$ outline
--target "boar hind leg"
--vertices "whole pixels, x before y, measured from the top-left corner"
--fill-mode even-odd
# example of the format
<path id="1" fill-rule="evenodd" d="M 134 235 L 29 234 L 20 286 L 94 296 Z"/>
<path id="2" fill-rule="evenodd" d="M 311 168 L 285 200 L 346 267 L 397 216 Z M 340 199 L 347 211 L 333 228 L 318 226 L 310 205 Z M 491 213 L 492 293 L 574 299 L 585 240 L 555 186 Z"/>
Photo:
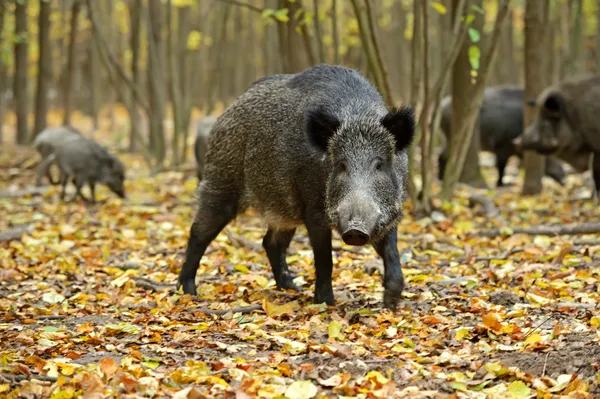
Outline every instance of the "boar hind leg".
<path id="1" fill-rule="evenodd" d="M 319 304 L 325 302 L 327 305 L 334 306 L 334 298 L 332 284 L 332 272 L 333 268 L 332 257 L 332 246 L 331 242 L 332 236 L 331 231 L 328 226 L 324 224 L 325 216 L 312 214 L 306 217 L 305 223 L 308 233 L 310 242 L 313 249 L 316 274 L 314 303 Z"/>
<path id="2" fill-rule="evenodd" d="M 187 245 L 184 263 L 178 277 L 177 289 L 183 286 L 183 292 L 195 295 L 196 293 L 195 279 L 199 263 L 207 248 L 210 243 L 230 221 L 234 219 L 237 213 L 238 207 L 238 193 L 233 193 L 229 190 L 222 191 L 210 190 L 206 189 L 207 185 L 201 185 L 199 207 L 190 230 L 190 234 Z"/>
<path id="3" fill-rule="evenodd" d="M 498 187 L 504 187 L 503 178 L 505 174 L 505 170 L 509 159 L 510 158 L 500 154 L 496 154 L 496 164 L 498 172 L 497 188 Z"/>
<path id="4" fill-rule="evenodd" d="M 45 157 L 38 166 L 36 176 L 36 186 L 41 186 L 42 177 L 45 175 L 52 185 L 57 183 L 52 180 L 52 176 L 50 172 L 50 168 L 51 164 L 55 161 L 55 155 L 50 155 Z"/>
<path id="5" fill-rule="evenodd" d="M 384 298 L 383 303 L 386 308 L 394 309 L 397 305 L 401 297 L 402 292 L 404 288 L 404 280 L 400 262 L 400 257 L 397 246 L 397 227 L 395 226 L 391 231 L 378 242 L 373 244 L 376 251 L 383 260 L 384 266 Z"/>
<path id="6" fill-rule="evenodd" d="M 283 289 L 291 289 L 299 292 L 299 288 L 293 283 L 292 275 L 291 277 L 286 259 L 286 250 L 289 246 L 295 232 L 295 229 L 282 231 L 277 231 L 270 227 L 263 239 L 263 246 L 267 254 L 278 288 Z"/>

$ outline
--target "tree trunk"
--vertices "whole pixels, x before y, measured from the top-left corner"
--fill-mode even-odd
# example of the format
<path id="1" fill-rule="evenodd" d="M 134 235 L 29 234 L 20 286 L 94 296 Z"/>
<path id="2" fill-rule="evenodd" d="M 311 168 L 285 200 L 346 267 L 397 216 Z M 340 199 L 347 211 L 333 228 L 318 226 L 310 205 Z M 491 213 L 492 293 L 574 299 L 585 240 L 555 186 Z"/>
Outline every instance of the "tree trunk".
<path id="1" fill-rule="evenodd" d="M 4 143 L 4 126 L 5 100 L 5 93 L 8 86 L 7 83 L 8 76 L 7 71 L 7 67 L 3 58 L 4 57 L 0 57 L 0 144 Z M 4 24 L 6 12 L 6 2 L 0 2 L 0 36 L 4 30 Z"/>
<path id="2" fill-rule="evenodd" d="M 596 19 L 597 23 L 596 36 L 596 44 L 595 42 L 596 47 L 595 52 L 596 50 L 596 55 L 595 59 L 596 63 L 596 74 L 600 74 L 600 2 L 596 2 Z"/>
<path id="3" fill-rule="evenodd" d="M 89 111 L 92 119 L 94 130 L 98 130 L 98 115 L 101 104 L 101 96 L 102 74 L 99 66 L 100 60 L 98 50 L 99 52 L 98 44 L 92 28 L 91 35 L 87 45 L 88 65 L 88 79 L 90 90 L 90 98 Z M 89 8 L 88 10 L 88 17 L 89 15 Z"/>
<path id="4" fill-rule="evenodd" d="M 309 50 L 302 36 L 297 30 L 302 28 L 295 17 L 296 13 L 303 8 L 302 7 L 300 0 L 280 0 L 280 8 L 288 8 L 289 12 L 288 11 L 289 20 L 285 23 L 286 31 L 286 47 L 287 68 L 286 73 L 296 73 L 301 71 L 308 67 L 309 63 L 307 59 L 307 54 Z M 305 47 L 305 51 L 300 50 Z M 280 26 L 283 23 L 279 22 Z"/>
<path id="5" fill-rule="evenodd" d="M 179 160 L 183 163 L 186 159 L 186 155 L 187 143 L 189 135 L 189 129 L 192 107 L 192 94 L 195 83 L 193 78 L 195 71 L 192 67 L 195 65 L 195 60 L 196 54 L 189 51 L 187 47 L 187 38 L 190 31 L 191 12 L 189 7 L 180 7 L 178 10 L 178 31 L 177 36 L 179 59 L 179 81 L 181 97 L 182 119 L 181 123 L 182 135 L 180 146 L 181 147 Z"/>
<path id="6" fill-rule="evenodd" d="M 322 39 L 323 35 L 321 27 L 320 13 L 319 6 L 319 0 L 313 0 L 314 14 L 315 39 L 317 46 L 317 53 L 318 57 L 317 62 L 320 63 L 325 63 L 326 59 L 324 47 Z"/>
<path id="7" fill-rule="evenodd" d="M 410 80 L 411 84 L 409 101 L 414 110 L 416 111 L 420 97 L 421 90 L 422 68 L 418 65 L 421 58 L 422 48 L 422 33 L 421 35 L 422 16 L 418 2 L 414 0 L 413 5 L 413 27 L 412 32 Z M 409 164 L 408 168 L 411 175 L 408 180 L 408 190 L 412 203 L 416 205 L 417 197 L 417 192 L 412 175 L 414 172 L 414 157 L 417 140 L 414 140 L 409 150 Z"/>
<path id="8" fill-rule="evenodd" d="M 150 128 L 151 148 L 157 162 L 157 167 L 162 168 L 166 153 L 164 127 L 164 116 L 166 99 L 165 86 L 165 73 L 163 61 L 165 60 L 164 51 L 164 45 L 162 37 L 163 18 L 164 8 L 160 2 L 150 1 L 148 4 L 148 40 L 149 46 L 148 69 L 148 92 L 150 110 L 149 121 Z"/>
<path id="9" fill-rule="evenodd" d="M 472 43 L 471 40 L 465 40 L 462 46 L 457 59 L 454 64 L 452 72 L 452 120 L 451 139 L 455 135 L 460 122 L 466 118 L 468 111 L 468 105 L 472 100 L 475 88 L 471 81 L 471 66 L 469 60 L 469 47 L 473 45 L 481 47 L 481 43 Z M 480 137 L 479 130 L 470 134 L 471 139 L 467 154 L 463 171 L 460 176 L 460 181 L 478 188 L 487 188 L 486 184 L 483 178 L 479 164 Z M 477 15 L 475 19 L 472 23 L 472 28 L 478 30 L 482 35 L 484 19 L 482 15 Z M 473 0 L 470 4 L 482 7 L 482 0 Z M 455 10 L 459 0 L 453 0 L 453 11 Z M 476 123 L 473 129 L 479 125 Z"/>
<path id="10" fill-rule="evenodd" d="M 28 139 L 28 94 L 27 90 L 28 72 L 28 44 L 27 5 L 27 0 L 16 2 L 15 11 L 15 37 L 14 56 L 15 60 L 14 69 L 13 94 L 15 103 L 17 122 L 17 133 L 16 140 L 18 144 L 26 144 Z"/>
<path id="11" fill-rule="evenodd" d="M 450 155 L 446 167 L 443 183 L 441 197 L 445 200 L 449 200 L 453 193 L 455 185 L 458 182 L 464 168 L 468 150 L 471 143 L 475 124 L 483 98 L 484 91 L 486 82 L 495 58 L 497 46 L 509 9 L 509 0 L 503 0 L 499 2 L 498 11 L 492 32 L 489 39 L 487 49 L 481 60 L 478 70 L 477 79 L 473 90 L 471 101 L 465 103 L 464 119 L 460 120 L 455 113 L 453 116 L 453 124 L 457 124 L 453 131 L 450 143 Z"/>
<path id="12" fill-rule="evenodd" d="M 429 78 L 430 67 L 429 62 L 429 36 L 428 13 L 428 4 L 425 2 L 421 2 L 422 31 L 423 43 L 422 53 L 423 55 L 423 80 L 424 94 L 423 109 L 419 123 L 421 130 L 421 164 L 422 186 L 422 197 L 419 206 L 420 209 L 428 215 L 431 211 L 430 203 L 431 189 L 431 181 L 432 174 L 430 168 L 430 156 L 429 151 L 430 147 L 431 133 L 429 129 L 429 109 L 430 105 L 429 92 L 430 83 Z"/>
<path id="13" fill-rule="evenodd" d="M 140 91 L 142 86 L 141 79 L 142 77 L 139 69 L 140 53 L 141 31 L 141 16 L 143 7 L 142 0 L 132 0 L 129 4 L 130 22 L 131 20 L 130 40 L 129 38 L 131 53 L 131 70 L 134 84 Z M 136 101 L 134 101 L 131 111 L 129 112 L 130 116 L 129 152 L 136 152 L 138 149 L 138 141 L 135 139 L 141 134 L 140 123 L 140 112 Z"/>
<path id="14" fill-rule="evenodd" d="M 35 103 L 35 119 L 32 137 L 34 137 L 46 127 L 46 120 L 48 109 L 48 91 L 49 83 L 52 77 L 50 53 L 50 36 L 49 38 L 51 4 L 47 1 L 40 1 L 38 39 L 39 52 L 38 65 L 37 87 Z"/>
<path id="15" fill-rule="evenodd" d="M 338 65 L 341 63 L 339 45 L 339 34 L 337 20 L 338 16 L 337 7 L 337 0 L 332 0 L 332 17 L 331 15 L 332 23 L 332 35 L 334 51 L 334 64 Z"/>
<path id="16" fill-rule="evenodd" d="M 68 125 L 70 124 L 72 110 L 73 94 L 73 84 L 75 76 L 75 66 L 77 53 L 76 46 L 78 23 L 78 18 L 81 7 L 81 4 L 79 0 L 75 0 L 72 5 L 71 12 L 70 30 L 69 43 L 68 62 L 67 66 L 63 98 L 64 98 L 64 115 L 63 124 Z"/>
<path id="17" fill-rule="evenodd" d="M 525 93 L 524 116 L 524 129 L 535 119 L 535 109 L 526 104 L 527 98 L 537 97 L 544 88 L 545 84 L 543 73 L 544 71 L 544 56 L 545 52 L 544 45 L 544 22 L 544 17 L 547 11 L 547 3 L 534 0 L 527 0 L 525 12 L 525 29 L 524 33 L 525 41 Z M 545 162 L 545 158 L 532 151 L 525 151 L 523 159 L 525 171 L 525 179 L 522 191 L 523 195 L 531 195 L 540 193 L 542 190 L 542 178 L 544 174 Z"/>

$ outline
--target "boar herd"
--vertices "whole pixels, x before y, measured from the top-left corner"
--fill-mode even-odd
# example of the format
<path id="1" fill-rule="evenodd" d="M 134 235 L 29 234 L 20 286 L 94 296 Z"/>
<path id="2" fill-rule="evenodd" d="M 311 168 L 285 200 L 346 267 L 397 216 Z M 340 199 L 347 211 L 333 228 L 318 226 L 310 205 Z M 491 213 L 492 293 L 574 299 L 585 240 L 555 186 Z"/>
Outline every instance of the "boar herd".
<path id="1" fill-rule="evenodd" d="M 256 209 L 268 227 L 262 242 L 277 285 L 281 289 L 297 290 L 286 261 L 286 252 L 298 226 L 305 225 L 313 251 L 316 274 L 314 302 L 334 305 L 332 282 L 332 231 L 336 231 L 346 244 L 359 246 L 371 244 L 383 261 L 384 307 L 395 308 L 405 287 L 397 244 L 397 229 L 407 192 L 408 152 L 415 133 L 414 111 L 408 106 L 388 110 L 381 95 L 365 77 L 355 70 L 341 66 L 319 65 L 295 74 L 278 74 L 264 77 L 254 82 L 217 118 L 209 117 L 199 122 L 194 148 L 199 182 L 197 192 L 199 199 L 177 285 L 185 293 L 196 294 L 195 276 L 201 259 L 210 243 L 231 220 L 249 208 Z M 478 123 L 481 149 L 495 154 L 498 173 L 497 185 L 502 186 L 507 160 L 514 155 L 520 157 L 526 149 L 547 155 L 546 174 L 560 184 L 566 183 L 562 160 L 578 171 L 587 171 L 590 157 L 600 150 L 600 102 L 600 76 L 566 82 L 549 88 L 529 104 L 537 109 L 536 120 L 523 132 L 524 90 L 513 85 L 486 88 Z M 88 201 L 81 193 L 82 186 L 88 184 L 95 202 L 94 185 L 102 182 L 120 197 L 125 197 L 123 164 L 109 150 L 71 128 L 65 126 L 43 130 L 33 144 L 43 158 L 37 172 L 37 185 L 45 175 L 51 183 L 62 185 L 62 200 L 69 180 L 76 186 L 76 196 Z M 442 101 L 441 129 L 447 139 L 452 128 L 451 98 Z M 594 155 L 592 169 L 596 191 L 600 186 L 600 159 Z M 439 157 L 440 178 L 444 174 L 448 152 L 446 147 Z M 55 163 L 60 171 L 59 181 L 53 179 L 49 169 Z"/>

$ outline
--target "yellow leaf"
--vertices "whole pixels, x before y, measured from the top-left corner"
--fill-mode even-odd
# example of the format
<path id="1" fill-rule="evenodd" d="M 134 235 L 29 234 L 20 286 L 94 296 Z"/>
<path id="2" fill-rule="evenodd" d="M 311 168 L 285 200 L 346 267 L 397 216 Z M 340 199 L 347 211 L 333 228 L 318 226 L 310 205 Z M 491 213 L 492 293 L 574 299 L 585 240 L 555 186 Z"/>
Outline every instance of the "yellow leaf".
<path id="1" fill-rule="evenodd" d="M 503 327 L 501 323 L 501 319 L 500 315 L 494 312 L 489 312 L 483 316 L 483 321 L 484 325 L 495 332 L 502 332 Z"/>
<path id="2" fill-rule="evenodd" d="M 537 333 L 533 333 L 525 340 L 524 345 L 526 347 L 542 341 L 542 339 L 541 335 Z"/>
<path id="3" fill-rule="evenodd" d="M 234 266 L 234 270 L 244 273 L 248 273 L 249 271 L 249 269 L 245 266 L 239 264 Z"/>
<path id="4" fill-rule="evenodd" d="M 592 316 L 590 320 L 590 324 L 594 327 L 600 327 L 600 317 L 596 316 Z"/>
<path id="5" fill-rule="evenodd" d="M 525 398 L 530 395 L 531 391 L 531 390 L 524 382 L 520 381 L 515 381 L 509 385 L 508 390 L 512 398 Z"/>
<path id="6" fill-rule="evenodd" d="M 389 383 L 389 379 L 382 375 L 379 371 L 373 370 L 371 371 L 370 371 L 366 374 L 365 379 L 370 380 L 376 381 L 378 383 L 382 385 L 387 383 L 388 381 Z"/>
<path id="7" fill-rule="evenodd" d="M 470 330 L 464 327 L 461 327 L 457 330 L 456 335 L 456 339 L 460 341 L 461 340 L 465 338 L 470 336 Z"/>
<path id="8" fill-rule="evenodd" d="M 0 384 L 0 393 L 8 392 L 10 389 L 10 385 L 8 384 Z"/>
<path id="9" fill-rule="evenodd" d="M 258 286 L 262 288 L 267 288 L 268 284 L 269 284 L 269 280 L 263 276 L 256 276 L 255 280 Z"/>
<path id="10" fill-rule="evenodd" d="M 269 317 L 273 317 L 280 316 L 286 314 L 292 315 L 296 311 L 300 309 L 300 307 L 297 301 L 290 302 L 282 305 L 278 305 L 267 301 L 268 300 L 263 300 L 263 308 L 265 312 Z"/>
<path id="11" fill-rule="evenodd" d="M 446 7 L 442 4 L 438 2 L 432 2 L 431 5 L 437 12 L 443 15 L 445 15 L 447 11 Z"/>
<path id="12" fill-rule="evenodd" d="M 311 381 L 307 380 L 299 380 L 294 382 L 286 389 L 285 396 L 290 399 L 308 399 L 312 398 L 316 396 L 318 392 L 317 388 Z"/>
<path id="13" fill-rule="evenodd" d="M 550 299 L 531 293 L 527 293 L 525 298 L 534 304 L 545 304 L 551 301 L 550 300 Z"/>
<path id="14" fill-rule="evenodd" d="M 334 320 L 329 324 L 328 329 L 329 338 L 334 339 L 340 340 L 344 340 L 345 339 L 345 335 L 341 332 L 342 328 L 342 326 L 338 321 Z"/>

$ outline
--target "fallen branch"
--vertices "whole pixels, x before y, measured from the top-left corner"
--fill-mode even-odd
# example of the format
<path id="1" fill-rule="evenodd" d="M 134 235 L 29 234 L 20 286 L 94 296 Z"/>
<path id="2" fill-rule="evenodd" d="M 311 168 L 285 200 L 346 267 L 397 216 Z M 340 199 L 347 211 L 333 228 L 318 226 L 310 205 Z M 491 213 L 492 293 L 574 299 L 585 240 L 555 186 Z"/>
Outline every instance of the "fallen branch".
<path id="1" fill-rule="evenodd" d="M 23 234 L 26 233 L 31 233 L 33 230 L 33 225 L 29 224 L 27 225 L 10 230 L 4 232 L 0 232 L 0 242 L 10 241 L 15 240 L 20 240 Z"/>
<path id="2" fill-rule="evenodd" d="M 29 195 L 43 195 L 51 186 L 41 186 L 39 187 L 32 187 L 20 190 L 9 190 L 0 192 L 0 198 L 10 198 L 21 197 Z"/>
<path id="3" fill-rule="evenodd" d="M 251 241 L 242 236 L 237 234 L 226 228 L 225 233 L 230 240 L 234 245 L 243 246 L 257 252 L 263 249 L 261 245 Z"/>
<path id="4" fill-rule="evenodd" d="M 15 382 L 26 380 L 35 379 L 41 381 L 56 382 L 58 378 L 50 376 L 30 375 L 30 376 L 23 374 L 14 375 L 10 374 L 2 373 L 0 376 L 8 380 Z"/>
<path id="5" fill-rule="evenodd" d="M 223 309 L 221 310 L 205 308 L 199 308 L 189 309 L 188 312 L 197 313 L 211 314 L 218 315 L 223 315 L 229 313 L 241 313 L 243 314 L 250 313 L 256 310 L 263 310 L 262 305 L 252 305 L 250 306 L 233 308 L 229 309 Z"/>
<path id="6" fill-rule="evenodd" d="M 444 262 L 438 265 L 438 267 L 443 266 L 447 266 L 451 262 L 459 262 L 459 263 L 468 261 L 477 262 L 482 261 L 505 260 L 509 259 L 511 255 L 524 251 L 524 248 L 515 248 L 508 250 L 498 256 L 487 256 L 471 257 L 473 258 L 467 257 L 459 257 L 452 259 L 448 262 Z"/>
<path id="7" fill-rule="evenodd" d="M 545 225 L 523 228 L 516 228 L 512 229 L 512 234 L 544 235 L 565 235 L 588 234 L 600 233 L 600 222 L 590 222 L 586 223 L 567 225 Z M 494 237 L 504 235 L 504 232 L 500 230 L 491 230 L 487 231 L 481 231 L 472 234 L 484 237 Z"/>
<path id="8" fill-rule="evenodd" d="M 173 284 L 166 284 L 153 281 L 145 278 L 137 277 L 130 277 L 135 282 L 138 287 L 153 291 L 161 291 L 167 289 L 173 288 L 176 286 Z"/>

